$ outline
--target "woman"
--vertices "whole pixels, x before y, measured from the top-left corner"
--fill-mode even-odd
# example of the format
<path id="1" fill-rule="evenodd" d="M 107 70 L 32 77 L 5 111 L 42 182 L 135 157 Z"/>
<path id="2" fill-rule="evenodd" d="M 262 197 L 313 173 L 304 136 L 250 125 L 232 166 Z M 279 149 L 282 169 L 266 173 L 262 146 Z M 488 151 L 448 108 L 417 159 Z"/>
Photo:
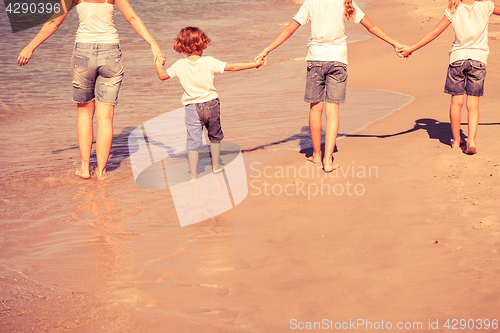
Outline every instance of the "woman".
<path id="1" fill-rule="evenodd" d="M 17 62 L 21 67 L 27 64 L 35 49 L 53 34 L 63 22 L 74 3 L 79 17 L 80 25 L 77 31 L 72 60 L 73 90 L 73 100 L 78 104 L 78 120 L 77 129 L 79 146 L 82 160 L 80 168 L 76 171 L 77 175 L 85 179 L 90 178 L 89 163 L 93 140 L 93 117 L 95 113 L 98 128 L 96 144 L 97 166 L 96 175 L 99 179 L 105 174 L 113 137 L 113 127 L 112 122 L 123 75 L 123 67 L 118 35 L 114 23 L 114 3 L 134 29 L 150 46 L 155 59 L 164 63 L 165 57 L 142 21 L 137 15 L 127 0 L 62 0 L 62 7 L 65 14 L 54 14 L 53 19 L 44 24 L 39 32 L 29 44 L 23 49 L 18 58 Z"/>

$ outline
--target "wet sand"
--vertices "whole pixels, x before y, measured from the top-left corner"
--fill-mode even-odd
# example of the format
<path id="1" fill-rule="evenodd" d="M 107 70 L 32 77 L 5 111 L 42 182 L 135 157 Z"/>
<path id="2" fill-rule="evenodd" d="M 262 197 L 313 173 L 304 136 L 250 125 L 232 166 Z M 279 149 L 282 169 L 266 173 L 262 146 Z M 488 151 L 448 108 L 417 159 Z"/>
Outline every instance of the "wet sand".
<path id="1" fill-rule="evenodd" d="M 383 89 L 414 96 L 413 103 L 389 117 L 339 141 L 334 160 L 343 168 L 325 177 L 318 167 L 304 161 L 311 149 L 296 151 L 260 151 L 244 153 L 250 193 L 240 205 L 218 217 L 181 229 L 168 191 L 140 189 L 133 180 L 127 149 L 128 126 L 123 126 L 116 132 L 110 176 L 103 181 L 75 179 L 72 169 L 43 169 L 24 178 L 10 175 L 2 180 L 2 215 L 0 253 L 0 327 L 2 332 L 288 332 L 308 322 L 359 323 L 358 331 L 378 331 L 376 324 L 423 323 L 406 331 L 430 332 L 429 323 L 438 321 L 436 332 L 450 331 L 443 326 L 448 319 L 498 320 L 500 208 L 498 191 L 500 174 L 498 93 L 500 83 L 499 44 L 500 19 L 490 18 L 490 51 L 485 96 L 481 100 L 481 118 L 477 141 L 479 153 L 471 157 L 449 147 L 449 96 L 442 93 L 452 35 L 451 29 L 409 59 L 397 59 L 391 47 L 375 39 L 349 45 L 349 87 L 355 89 Z M 364 12 L 399 42 L 414 43 L 441 20 L 447 1 L 379 0 Z M 57 158 L 77 161 L 76 149 L 56 153 Z M 278 89 L 276 81 L 270 81 L 268 89 Z M 458 331 L 499 331 L 491 328 Z M 304 71 L 302 63 L 296 63 L 296 72 Z M 49 146 L 58 146 L 47 138 Z M 18 175 L 23 173 L 21 160 Z"/>

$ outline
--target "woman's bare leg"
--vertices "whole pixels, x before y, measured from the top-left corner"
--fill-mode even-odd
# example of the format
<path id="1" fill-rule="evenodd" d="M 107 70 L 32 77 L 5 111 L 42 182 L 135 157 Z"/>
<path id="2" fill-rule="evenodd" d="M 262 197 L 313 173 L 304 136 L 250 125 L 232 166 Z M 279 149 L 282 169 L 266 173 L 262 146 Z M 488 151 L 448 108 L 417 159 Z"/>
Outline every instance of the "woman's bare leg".
<path id="1" fill-rule="evenodd" d="M 92 101 L 87 103 L 78 103 L 78 113 L 77 130 L 78 140 L 81 157 L 81 167 L 76 172 L 77 175 L 87 180 L 90 176 L 89 168 L 90 156 L 92 147 L 93 139 L 93 117 L 95 109 L 95 103 L 96 102 Z"/>
<path id="2" fill-rule="evenodd" d="M 96 174 L 97 178 L 102 177 L 106 172 L 106 167 L 108 160 L 113 138 L 113 124 L 114 110 L 115 106 L 98 102 L 96 104 L 96 110 L 95 112 L 97 123 L 96 154 L 97 158 L 97 167 Z"/>

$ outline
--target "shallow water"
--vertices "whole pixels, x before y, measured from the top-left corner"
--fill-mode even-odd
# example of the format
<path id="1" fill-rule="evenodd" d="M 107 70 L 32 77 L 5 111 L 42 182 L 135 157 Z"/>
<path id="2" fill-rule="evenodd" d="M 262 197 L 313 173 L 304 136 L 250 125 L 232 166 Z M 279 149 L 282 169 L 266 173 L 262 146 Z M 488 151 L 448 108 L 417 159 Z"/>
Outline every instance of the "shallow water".
<path id="1" fill-rule="evenodd" d="M 180 107 L 181 87 L 177 80 L 161 82 L 157 79 L 148 46 L 133 31 L 118 13 L 116 23 L 122 43 L 126 72 L 115 117 L 115 134 L 108 168 L 109 177 L 101 182 L 79 180 L 73 173 L 79 161 L 76 133 L 76 109 L 71 100 L 70 56 L 77 26 L 76 11 L 72 10 L 59 30 L 37 50 L 29 65 L 21 68 L 15 63 L 18 54 L 37 32 L 38 27 L 12 35 L 2 2 L 0 6 L 0 189 L 0 329 L 5 332 L 50 331 L 151 331 L 141 325 L 148 323 L 154 327 L 170 327 L 173 332 L 191 331 L 252 332 L 259 330 L 260 323 L 246 321 L 250 310 L 223 304 L 230 290 L 216 278 L 228 270 L 234 278 L 223 277 L 222 281 L 243 277 L 251 266 L 231 253 L 233 246 L 242 240 L 229 237 L 234 228 L 217 217 L 199 226 L 181 229 L 168 191 L 141 189 L 135 185 L 129 158 L 128 137 L 132 130 L 149 120 Z M 268 66 L 260 69 L 220 75 L 215 79 L 222 103 L 222 123 L 226 140 L 239 145 L 244 152 L 264 150 L 300 150 L 310 147 L 307 123 L 309 106 L 302 100 L 305 80 L 305 47 L 309 33 L 308 27 L 302 27 L 294 36 L 271 55 Z M 205 30 L 213 41 L 206 54 L 231 62 L 251 61 L 293 17 L 300 5 L 282 0 L 228 1 L 204 0 L 168 1 L 133 1 L 132 5 L 167 55 L 167 64 L 181 57 L 170 48 L 171 41 L 183 26 L 196 25 Z M 411 101 L 411 97 L 393 92 L 357 89 L 348 89 L 348 103 L 341 106 L 341 134 L 353 133 L 373 122 L 391 114 Z M 358 27 L 350 26 L 348 32 L 351 41 L 367 38 Z M 248 308 L 259 306 L 258 301 L 247 295 Z M 218 306 L 207 305 L 214 296 Z M 175 330 L 185 325 L 193 330 Z"/>

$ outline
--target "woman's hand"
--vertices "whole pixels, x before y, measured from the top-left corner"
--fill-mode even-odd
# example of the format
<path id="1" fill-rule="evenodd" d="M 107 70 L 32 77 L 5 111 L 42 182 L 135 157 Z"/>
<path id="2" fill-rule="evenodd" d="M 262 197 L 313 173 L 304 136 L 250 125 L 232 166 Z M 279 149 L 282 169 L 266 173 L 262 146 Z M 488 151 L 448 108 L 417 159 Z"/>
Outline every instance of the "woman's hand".
<path id="1" fill-rule="evenodd" d="M 24 65 L 28 64 L 29 61 L 33 53 L 33 49 L 29 48 L 31 47 L 26 46 L 21 52 L 18 57 L 17 62 L 20 66 L 24 66 Z"/>
<path id="2" fill-rule="evenodd" d="M 164 53 L 161 50 L 157 44 L 153 44 L 152 46 L 151 44 L 151 50 L 153 54 L 154 58 L 154 62 L 160 62 L 163 66 L 165 63 L 166 58 Z"/>

